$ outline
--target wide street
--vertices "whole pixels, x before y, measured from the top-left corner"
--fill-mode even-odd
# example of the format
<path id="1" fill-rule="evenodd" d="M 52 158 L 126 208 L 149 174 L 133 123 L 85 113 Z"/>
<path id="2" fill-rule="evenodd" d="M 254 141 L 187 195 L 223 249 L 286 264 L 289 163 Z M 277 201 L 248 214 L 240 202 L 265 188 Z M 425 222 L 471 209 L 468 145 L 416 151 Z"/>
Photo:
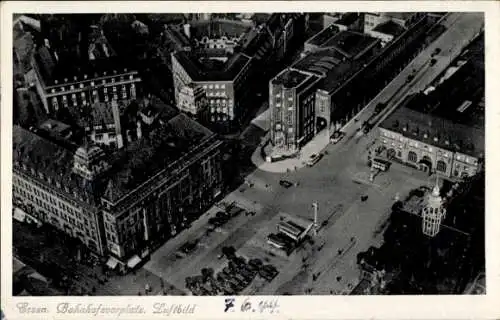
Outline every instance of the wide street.
<path id="1" fill-rule="evenodd" d="M 356 118 L 357 122 L 352 121 L 345 129 L 347 135 L 339 144 L 327 146 L 324 157 L 313 167 L 282 174 L 256 170 L 247 177 L 254 186 L 240 188 L 227 196 L 225 202 L 239 202 L 242 207 L 256 211 L 255 216 L 238 216 L 217 232 L 207 233 L 207 220 L 217 209 L 207 212 L 188 229 L 182 232 L 155 252 L 145 268 L 185 291 L 184 277 L 198 275 L 203 267 L 210 267 L 217 271 L 225 265 L 225 259 L 217 259 L 223 246 L 235 246 L 238 255 L 242 252 L 251 252 L 260 258 L 276 265 L 280 272 L 274 280 L 244 292 L 248 294 L 273 294 L 278 293 L 305 294 L 339 294 L 356 285 L 359 277 L 356 262 L 356 255 L 370 246 L 379 244 L 382 227 L 390 212 L 390 207 L 397 195 L 404 197 L 411 189 L 431 183 L 429 175 L 398 165 L 394 164 L 388 172 L 379 174 L 373 183 L 368 181 L 369 169 L 366 164 L 366 153 L 376 135 L 376 127 L 367 135 L 356 134 L 360 124 L 371 116 L 376 105 L 381 102 L 388 103 L 387 108 L 379 115 L 378 124 L 404 99 L 407 94 L 423 90 L 442 72 L 482 28 L 482 14 L 466 13 L 451 13 L 445 21 L 449 29 L 427 48 L 422 51 Z M 314 245 L 307 245 L 285 258 L 275 257 L 266 250 L 248 249 L 247 247 L 260 248 L 253 243 L 266 242 L 258 231 L 267 227 L 280 212 L 312 220 L 312 202 L 317 202 L 319 206 L 319 224 L 327 221 L 314 240 Z M 175 259 L 175 251 L 187 241 L 196 239 L 200 241 L 195 252 L 182 259 Z M 279 179 L 285 179 L 298 184 L 287 189 L 279 185 Z M 438 48 L 442 49 L 433 67 L 429 65 L 431 55 Z M 414 79 L 407 83 L 407 76 L 416 70 Z M 369 196 L 365 202 L 361 201 L 361 195 Z M 311 279 L 314 273 L 316 280 Z"/>

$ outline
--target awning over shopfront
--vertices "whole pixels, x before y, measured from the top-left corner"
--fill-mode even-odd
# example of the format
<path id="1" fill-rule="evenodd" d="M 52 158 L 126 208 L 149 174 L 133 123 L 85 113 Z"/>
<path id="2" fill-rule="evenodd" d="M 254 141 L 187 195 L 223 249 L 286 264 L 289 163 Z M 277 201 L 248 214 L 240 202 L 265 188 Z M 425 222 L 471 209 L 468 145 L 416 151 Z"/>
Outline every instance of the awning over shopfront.
<path id="1" fill-rule="evenodd" d="M 129 268 L 133 268 L 142 261 L 141 260 L 137 255 L 135 255 L 130 259 L 128 260 L 127 265 Z"/>
<path id="2" fill-rule="evenodd" d="M 112 257 L 110 257 L 107 262 L 106 264 L 109 268 L 113 269 L 116 268 L 116 267 L 119 262 L 116 258 Z"/>
<path id="3" fill-rule="evenodd" d="M 24 222 L 26 217 L 26 213 L 20 209 L 19 208 L 15 208 L 13 214 L 13 218 L 20 222 Z"/>

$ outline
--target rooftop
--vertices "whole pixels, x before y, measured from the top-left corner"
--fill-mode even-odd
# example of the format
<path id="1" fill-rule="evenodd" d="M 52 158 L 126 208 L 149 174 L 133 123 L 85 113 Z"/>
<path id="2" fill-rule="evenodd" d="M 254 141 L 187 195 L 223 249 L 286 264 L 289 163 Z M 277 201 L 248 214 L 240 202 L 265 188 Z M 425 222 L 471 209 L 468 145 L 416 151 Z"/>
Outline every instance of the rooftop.
<path id="1" fill-rule="evenodd" d="M 356 58 L 375 44 L 380 40 L 361 33 L 350 31 L 343 31 L 338 33 L 334 36 L 322 44 L 321 47 L 331 47 L 335 49 L 347 58 L 350 59 L 354 59 Z"/>
<path id="2" fill-rule="evenodd" d="M 206 36 L 209 38 L 220 38 L 224 36 L 231 38 L 235 37 L 237 38 L 251 29 L 250 25 L 237 20 L 217 19 L 215 20 L 203 20 L 195 21 L 191 22 L 191 33 L 192 37 L 199 39 Z"/>
<path id="3" fill-rule="evenodd" d="M 374 31 L 379 32 L 384 34 L 388 34 L 393 36 L 396 37 L 401 34 L 406 30 L 400 25 L 391 20 L 390 20 L 376 26 L 373 30 Z"/>
<path id="4" fill-rule="evenodd" d="M 295 63 L 293 67 L 297 69 L 311 72 L 321 75 L 326 75 L 322 81 L 321 88 L 329 92 L 333 91 L 346 79 L 351 75 L 360 70 L 365 64 L 379 53 L 380 48 L 376 45 L 380 40 L 355 32 L 347 31 L 337 33 L 321 46 L 325 48 L 309 54 Z M 375 50 L 368 50 L 373 48 Z"/>
<path id="5" fill-rule="evenodd" d="M 182 51 L 179 51 L 173 54 L 175 57 L 183 67 L 192 79 L 194 81 L 230 81 L 234 79 L 246 64 L 250 63 L 250 58 L 244 54 L 240 53 L 235 54 L 230 57 L 227 62 L 223 63 L 222 62 L 210 59 L 210 56 L 206 54 L 194 53 L 190 53 Z"/>
<path id="6" fill-rule="evenodd" d="M 330 26 L 322 30 L 314 36 L 305 42 L 313 45 L 320 46 L 333 37 L 339 32 L 339 28 L 333 25 L 330 25 Z"/>
<path id="7" fill-rule="evenodd" d="M 35 175 L 38 176 L 43 172 L 43 178 L 38 177 L 45 180 L 49 178 L 55 183 L 60 183 L 61 186 L 69 188 L 69 190 L 78 190 L 79 194 L 87 193 L 89 201 L 93 198 L 90 194 L 90 186 L 84 184 L 82 179 L 72 173 L 74 152 L 73 152 L 39 136 L 38 135 L 19 126 L 13 125 L 13 158 L 14 166 L 20 169 L 25 165 L 27 170 L 35 169 Z"/>
<path id="8" fill-rule="evenodd" d="M 202 126 L 184 114 L 178 114 L 164 124 L 158 123 L 155 129 L 149 132 L 149 137 L 134 142 L 127 146 L 127 148 L 121 152 L 119 157 L 116 161 L 116 168 L 112 174 L 106 190 L 105 197 L 112 201 L 119 199 L 159 172 L 175 162 L 201 142 L 205 138 L 212 135 L 211 131 Z"/>
<path id="9" fill-rule="evenodd" d="M 128 66 L 125 62 L 117 56 L 103 59 L 98 59 L 85 62 L 79 62 L 74 60 L 59 58 L 59 62 L 55 57 L 53 51 L 44 46 L 42 46 L 35 54 L 35 60 L 41 73 L 42 79 L 46 87 L 54 85 L 59 85 L 64 83 L 66 78 L 70 82 L 74 81 L 75 76 L 80 79 L 85 75 L 87 75 L 89 79 L 102 76 L 105 72 L 111 75 L 116 71 L 121 73 L 127 70 L 124 66 Z"/>
<path id="10" fill-rule="evenodd" d="M 343 25 L 348 26 L 352 24 L 357 21 L 360 17 L 359 13 L 355 13 L 351 12 L 350 13 L 346 13 L 342 15 L 340 19 L 335 22 L 335 24 Z"/>
<path id="11" fill-rule="evenodd" d="M 157 116 L 151 125 L 143 124 L 144 134 L 142 139 L 129 143 L 122 149 L 113 151 L 107 155 L 108 160 L 112 167 L 108 173 L 98 178 L 93 188 L 81 178 L 72 172 L 74 155 L 76 148 L 71 149 L 55 143 L 21 127 L 14 125 L 13 134 L 13 160 L 16 167 L 23 169 L 24 163 L 29 173 L 33 167 L 37 176 L 43 171 L 43 179 L 51 178 L 54 183 L 59 182 L 62 187 L 68 187 L 70 191 L 76 190 L 77 194 L 86 194 L 89 199 L 96 199 L 104 195 L 116 199 L 131 191 L 160 171 L 166 168 L 187 154 L 207 138 L 213 136 L 212 132 L 187 116 L 166 105 L 157 103 L 158 99 L 155 98 L 139 106 L 138 110 L 151 109 Z"/>
<path id="12" fill-rule="evenodd" d="M 392 19 L 396 19 L 405 21 L 411 19 L 415 14 L 415 12 L 384 12 L 383 15 L 391 18 Z"/>
<path id="13" fill-rule="evenodd" d="M 419 112 L 407 106 L 403 106 L 398 109 L 391 115 L 381 123 L 381 127 L 401 134 L 409 138 L 425 142 L 444 149 L 458 152 L 478 157 L 484 156 L 484 130 L 479 129 L 452 121 L 442 117 L 437 116 L 432 113 Z M 406 101 L 407 104 L 412 103 L 417 107 L 420 103 L 412 97 Z"/>
<path id="14" fill-rule="evenodd" d="M 43 129 L 48 131 L 53 132 L 61 136 L 66 136 L 71 130 L 71 126 L 62 122 L 52 119 L 48 119 L 40 125 L 40 129 Z"/>
<path id="15" fill-rule="evenodd" d="M 286 69 L 283 71 L 275 77 L 272 81 L 273 84 L 280 84 L 284 86 L 286 88 L 293 88 L 298 86 L 306 80 L 306 79 L 311 76 L 297 70 L 290 69 Z"/>

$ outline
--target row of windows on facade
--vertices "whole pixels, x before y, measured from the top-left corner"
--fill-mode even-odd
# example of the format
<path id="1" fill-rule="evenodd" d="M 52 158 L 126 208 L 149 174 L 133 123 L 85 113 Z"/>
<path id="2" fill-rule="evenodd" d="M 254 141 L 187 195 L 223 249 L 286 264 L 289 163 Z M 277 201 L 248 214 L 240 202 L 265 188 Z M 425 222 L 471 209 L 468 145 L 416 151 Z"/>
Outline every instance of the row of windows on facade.
<path id="1" fill-rule="evenodd" d="M 84 221 L 85 225 L 89 224 L 89 220 L 81 215 L 81 214 L 78 210 L 73 208 L 69 206 L 64 202 L 59 199 L 40 190 L 36 188 L 30 188 L 29 192 L 25 187 L 26 193 L 23 189 L 23 187 L 20 183 L 16 185 L 13 185 L 13 189 L 25 192 L 23 195 L 31 195 L 30 200 L 36 199 L 40 199 L 41 202 L 45 201 L 56 209 L 59 208 L 59 210 L 66 212 L 71 216 L 76 218 L 78 220 Z M 30 184 L 24 184 L 24 186 L 28 186 Z M 33 196 L 34 193 L 35 199 Z"/>
<path id="2" fill-rule="evenodd" d="M 81 83 L 78 85 L 79 89 L 83 89 L 85 87 L 84 83 Z M 70 85 L 68 90 L 75 90 L 75 85 Z M 60 91 L 62 92 L 66 91 L 66 89 L 63 85 L 61 88 L 60 86 Z M 116 79 L 115 78 L 111 78 L 111 80 L 109 83 L 115 83 L 116 81 Z M 109 82 L 106 81 L 106 79 L 101 80 L 101 84 L 105 84 Z M 120 78 L 120 82 L 126 81 L 123 75 Z M 90 86 L 94 86 L 96 85 L 95 81 L 91 81 L 90 84 Z M 51 93 L 55 93 L 57 89 L 53 88 L 51 89 Z M 129 80 L 133 80 L 134 79 L 133 75 L 129 75 Z"/>
<path id="3" fill-rule="evenodd" d="M 420 143 L 416 141 L 410 140 L 408 143 L 409 146 L 423 149 L 429 152 L 433 152 L 434 148 L 425 143 Z M 478 160 L 464 155 L 458 154 L 455 155 L 456 160 L 465 162 L 467 163 L 476 165 Z M 408 140 L 402 136 L 388 132 L 387 133 L 383 133 L 383 135 L 400 142 L 404 142 Z M 442 151 L 437 149 L 439 155 L 441 155 L 447 158 L 452 156 L 451 152 Z M 395 142 L 391 142 L 391 146 L 396 146 L 400 148 L 404 148 L 402 143 L 396 144 Z M 386 144 L 389 142 L 384 138 L 382 143 Z"/>
<path id="4" fill-rule="evenodd" d="M 38 192 L 42 193 L 41 190 L 43 190 L 47 196 L 51 197 L 50 195 L 54 194 L 54 191 L 48 188 L 44 185 L 35 181 L 31 182 L 26 182 L 24 179 L 18 178 L 14 176 L 13 179 L 13 184 L 25 189 L 26 190 L 30 193 L 33 193 L 38 187 Z M 77 212 L 77 210 L 72 208 L 74 208 L 78 207 L 78 205 L 75 201 L 64 201 L 66 202 L 60 201 L 60 202 L 59 206 L 62 208 L 71 212 Z M 69 207 L 64 203 L 69 203 L 74 207 Z M 57 200 L 56 198 L 53 199 Z"/>
<path id="5" fill-rule="evenodd" d="M 113 87 L 113 95 L 108 94 L 107 88 L 103 88 L 104 96 L 104 101 L 107 102 L 111 100 L 109 99 L 115 100 L 119 99 L 117 87 Z M 122 86 L 121 91 L 121 99 L 126 99 L 128 98 L 126 86 Z M 66 94 L 61 97 L 61 102 L 63 107 L 68 107 L 68 98 Z M 84 106 L 88 104 L 87 98 L 85 92 L 81 92 L 81 102 Z M 77 107 L 78 103 L 77 95 L 72 93 L 71 97 L 72 105 Z M 57 109 L 59 106 L 59 101 L 57 97 L 52 97 L 52 103 L 53 107 Z M 130 97 L 135 99 L 136 93 L 135 86 L 132 85 L 130 88 Z M 92 96 L 95 101 L 99 101 L 99 95 L 97 90 L 92 90 Z"/>
<path id="6" fill-rule="evenodd" d="M 31 194 L 20 188 L 14 186 L 13 188 L 14 194 L 21 198 L 26 199 L 37 205 L 39 207 L 45 209 L 45 211 L 63 219 L 67 222 L 74 226 L 83 230 L 90 236 L 93 234 L 91 233 L 96 231 L 94 225 L 89 223 L 89 220 L 85 219 L 83 223 L 70 213 L 56 207 L 52 204 L 44 201 L 37 197 L 35 197 Z"/>
<path id="7" fill-rule="evenodd" d="M 233 100 L 231 99 L 208 99 L 208 103 L 211 105 L 220 106 L 226 106 L 226 104 L 231 107 L 233 106 Z"/>
<path id="8" fill-rule="evenodd" d="M 203 86 L 202 86 L 205 90 L 210 89 L 225 89 L 226 87 L 226 85 L 224 84 L 203 84 Z"/>
<path id="9" fill-rule="evenodd" d="M 207 94 L 208 97 L 226 97 L 227 95 L 225 91 L 208 91 Z"/>

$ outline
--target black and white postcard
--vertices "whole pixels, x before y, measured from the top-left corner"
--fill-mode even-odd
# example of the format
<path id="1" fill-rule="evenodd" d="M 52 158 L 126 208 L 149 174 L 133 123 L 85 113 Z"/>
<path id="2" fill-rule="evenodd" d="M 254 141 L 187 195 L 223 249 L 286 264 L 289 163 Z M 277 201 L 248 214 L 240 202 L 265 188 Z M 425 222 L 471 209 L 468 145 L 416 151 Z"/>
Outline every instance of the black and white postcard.
<path id="1" fill-rule="evenodd" d="M 2 8 L 2 305 L 2 319 L 140 319 L 341 318 L 493 318 L 500 315 L 498 288 L 499 281 L 497 194 L 495 188 L 499 171 L 498 138 L 499 6 L 492 2 L 213 2 L 81 2 L 6 3 Z"/>

